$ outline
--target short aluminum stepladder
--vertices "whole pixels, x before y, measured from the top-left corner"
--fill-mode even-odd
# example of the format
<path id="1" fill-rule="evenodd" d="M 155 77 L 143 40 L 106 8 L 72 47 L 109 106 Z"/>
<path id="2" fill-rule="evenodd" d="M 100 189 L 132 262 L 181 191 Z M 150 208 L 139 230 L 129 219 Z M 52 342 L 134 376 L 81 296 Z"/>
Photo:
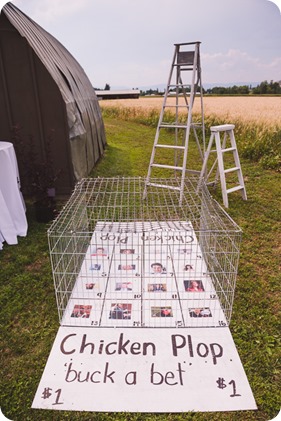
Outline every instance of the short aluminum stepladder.
<path id="1" fill-rule="evenodd" d="M 240 190 L 243 200 L 247 200 L 247 196 L 243 176 L 239 157 L 234 132 L 235 125 L 231 124 L 224 124 L 226 125 L 212 126 L 211 129 L 211 134 L 209 143 L 206 151 L 202 168 L 199 180 L 199 186 L 203 179 L 205 180 L 206 184 L 217 184 L 218 180 L 220 176 L 222 194 L 224 206 L 228 209 L 228 194 Z M 226 183 L 227 185 L 226 175 L 231 173 L 236 174 L 235 181 L 236 185 L 228 189 Z M 225 154 L 232 153 L 233 157 L 232 162 L 236 166 L 229 167 L 225 169 Z M 207 165 L 210 154 L 214 152 L 218 155 L 208 173 L 207 172 Z M 214 182 L 207 182 L 211 174 L 217 165 L 217 170 Z M 214 139 L 216 149 L 212 149 Z M 230 141 L 230 147 L 226 147 L 228 141 Z M 223 139 L 221 139 L 220 134 L 223 134 Z"/>
<path id="2" fill-rule="evenodd" d="M 180 192 L 179 201 L 181 204 L 183 198 L 184 184 L 187 168 L 188 146 L 191 129 L 193 131 L 199 152 L 200 158 L 203 161 L 205 149 L 205 134 L 203 104 L 203 90 L 201 80 L 200 51 L 199 52 L 200 42 L 192 42 L 188 43 L 176 44 L 173 59 L 157 128 L 144 190 L 144 199 L 146 196 L 148 186 L 177 190 Z M 200 101 L 200 119 L 195 123 L 193 122 L 192 113 L 194 102 L 196 95 Z M 163 183 L 158 184 L 151 182 L 155 169 L 164 169 Z M 173 177 L 172 176 L 179 179 L 178 185 L 165 185 L 165 179 Z M 202 131 L 201 145 L 197 133 L 198 129 Z M 171 133 L 168 141 L 167 130 Z M 187 170 L 190 171 L 199 173 L 199 171 Z"/>

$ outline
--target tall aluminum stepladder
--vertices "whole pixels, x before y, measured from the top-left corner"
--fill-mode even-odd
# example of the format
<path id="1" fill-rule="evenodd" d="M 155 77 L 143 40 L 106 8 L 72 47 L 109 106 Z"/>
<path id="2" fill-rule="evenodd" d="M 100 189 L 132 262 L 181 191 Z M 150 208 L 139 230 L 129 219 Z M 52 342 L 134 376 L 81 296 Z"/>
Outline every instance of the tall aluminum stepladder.
<path id="1" fill-rule="evenodd" d="M 184 183 L 187 171 L 192 172 L 199 173 L 199 171 L 187 169 L 188 151 L 190 134 L 192 129 L 202 163 L 203 162 L 205 151 L 205 134 L 203 100 L 203 90 L 201 78 L 200 51 L 200 41 L 186 43 L 176 44 L 162 107 L 157 127 L 150 161 L 144 189 L 144 197 L 146 197 L 148 185 L 161 188 L 166 188 L 180 191 L 179 202 L 182 203 L 184 188 Z M 155 183 L 151 180 L 153 177 L 153 170 L 157 168 L 163 169 L 161 178 L 171 178 L 171 170 L 175 177 L 180 180 L 177 186 L 166 185 L 165 183 Z M 200 120 L 194 123 L 192 114 L 194 102 L 197 96 L 200 101 Z M 167 135 L 167 129 L 173 132 L 173 139 Z M 198 135 L 197 130 L 201 130 L 202 133 L 200 141 Z"/>

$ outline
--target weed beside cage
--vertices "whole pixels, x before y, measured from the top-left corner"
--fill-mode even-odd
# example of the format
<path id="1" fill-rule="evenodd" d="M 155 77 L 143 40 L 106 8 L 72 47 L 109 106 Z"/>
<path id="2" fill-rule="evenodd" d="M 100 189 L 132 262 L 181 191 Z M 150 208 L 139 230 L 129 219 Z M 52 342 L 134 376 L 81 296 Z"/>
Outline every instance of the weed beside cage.
<path id="1" fill-rule="evenodd" d="M 217 202 L 213 200 L 204 184 L 197 191 L 198 177 L 193 176 L 185 180 L 183 200 L 179 206 L 179 183 L 177 179 L 164 180 L 154 179 L 153 184 L 166 184 L 169 188 L 148 187 L 144 198 L 145 179 L 140 177 L 132 178 L 107 178 L 85 179 L 78 183 L 71 197 L 48 231 L 48 236 L 54 283 L 60 323 L 67 326 L 122 327 L 170 327 L 229 326 L 231 317 L 238 265 L 241 236 L 241 230 Z"/>

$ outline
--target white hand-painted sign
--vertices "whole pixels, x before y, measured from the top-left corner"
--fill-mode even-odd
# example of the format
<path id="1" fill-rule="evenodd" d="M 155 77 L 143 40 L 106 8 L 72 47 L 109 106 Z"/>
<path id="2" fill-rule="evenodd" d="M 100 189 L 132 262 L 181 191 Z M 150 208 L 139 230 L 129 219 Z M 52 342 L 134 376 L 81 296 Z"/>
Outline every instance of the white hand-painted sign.
<path id="1" fill-rule="evenodd" d="M 179 329 L 171 328 L 165 329 L 149 328 L 145 329 L 129 328 L 114 328 L 60 327 L 36 394 L 32 407 L 37 408 L 61 410 L 106 411 L 153 412 L 222 411 L 256 409 L 256 405 L 246 376 L 230 332 L 228 328 L 189 328 Z"/>

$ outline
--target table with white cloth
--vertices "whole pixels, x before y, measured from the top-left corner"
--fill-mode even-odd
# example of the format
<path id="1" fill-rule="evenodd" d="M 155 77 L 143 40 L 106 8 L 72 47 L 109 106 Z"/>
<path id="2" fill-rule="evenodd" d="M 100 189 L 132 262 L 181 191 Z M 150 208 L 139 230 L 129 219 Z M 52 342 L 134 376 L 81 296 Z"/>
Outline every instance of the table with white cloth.
<path id="1" fill-rule="evenodd" d="M 17 236 L 26 236 L 27 232 L 27 227 L 26 210 L 20 187 L 20 182 L 17 161 L 15 151 L 12 143 L 4 141 L 0 141 L 0 251 L 2 248 L 2 244 L 5 240 L 10 245 L 19 243 L 18 242 Z"/>

